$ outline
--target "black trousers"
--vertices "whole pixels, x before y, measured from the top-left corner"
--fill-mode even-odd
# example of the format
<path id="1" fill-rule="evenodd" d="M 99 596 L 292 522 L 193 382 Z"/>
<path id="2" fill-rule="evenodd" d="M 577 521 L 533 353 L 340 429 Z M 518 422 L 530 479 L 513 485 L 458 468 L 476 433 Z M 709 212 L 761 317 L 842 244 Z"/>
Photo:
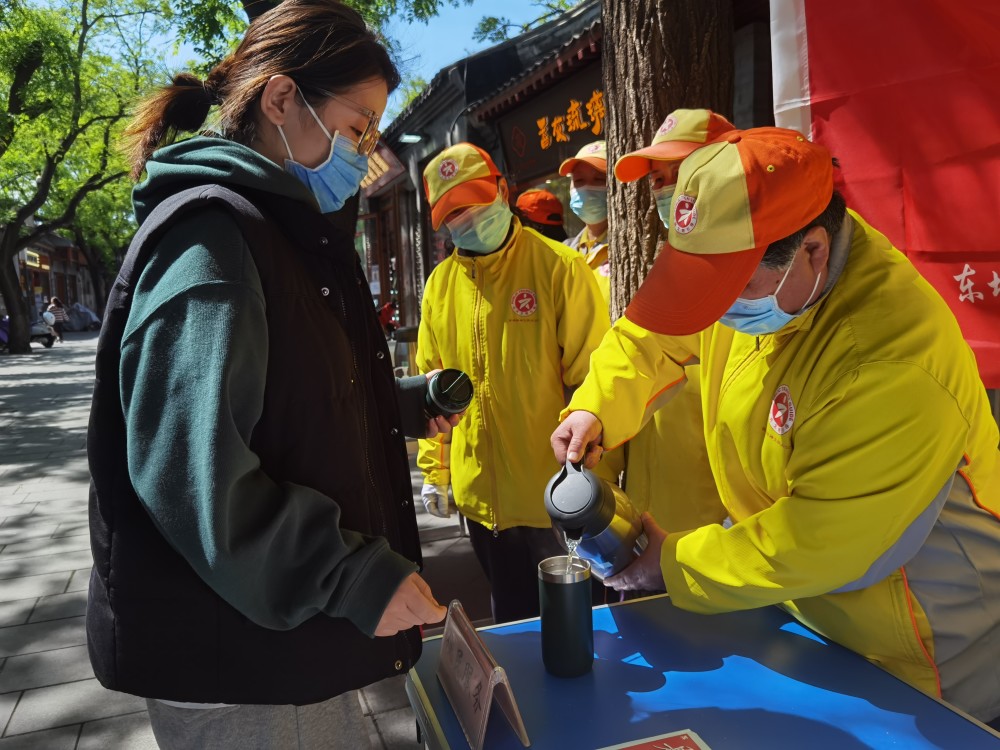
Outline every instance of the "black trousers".
<path id="1" fill-rule="evenodd" d="M 474 521 L 468 524 L 470 538 L 475 554 L 491 586 L 491 602 L 494 621 L 499 624 L 539 616 L 538 579 L 538 564 L 546 558 L 566 554 L 551 528 L 514 527 L 500 532 L 495 536 L 491 530 Z M 619 600 L 618 595 L 593 578 L 593 605 Z"/>

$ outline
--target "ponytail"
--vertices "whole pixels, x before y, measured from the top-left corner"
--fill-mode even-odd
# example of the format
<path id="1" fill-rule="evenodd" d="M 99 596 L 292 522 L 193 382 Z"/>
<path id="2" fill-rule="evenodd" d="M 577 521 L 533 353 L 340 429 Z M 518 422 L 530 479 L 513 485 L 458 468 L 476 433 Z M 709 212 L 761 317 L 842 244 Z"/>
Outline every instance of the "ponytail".
<path id="1" fill-rule="evenodd" d="M 191 74 L 183 73 L 142 103 L 125 133 L 132 177 L 137 180 L 154 150 L 173 141 L 180 132 L 193 132 L 201 128 L 212 105 L 220 105 L 218 126 L 222 137 L 249 146 L 255 139 L 259 96 L 270 78 L 280 74 L 292 76 L 305 99 L 317 103 L 331 93 L 338 93 L 359 82 L 378 78 L 384 80 L 390 93 L 399 85 L 400 75 L 379 35 L 367 27 L 362 15 L 339 0 L 285 0 L 252 22 L 239 46 L 212 70 L 204 81 Z"/>
<path id="2" fill-rule="evenodd" d="M 180 73 L 174 77 L 170 85 L 165 86 L 141 103 L 136 114 L 125 131 L 127 146 L 126 152 L 130 161 L 132 179 L 138 179 L 152 153 L 159 147 L 173 142 L 179 133 L 197 131 L 204 123 L 212 106 L 220 102 L 219 96 L 209 82 L 203 82 L 195 75 L 188 73 Z M 210 73 L 209 81 L 214 78 Z"/>

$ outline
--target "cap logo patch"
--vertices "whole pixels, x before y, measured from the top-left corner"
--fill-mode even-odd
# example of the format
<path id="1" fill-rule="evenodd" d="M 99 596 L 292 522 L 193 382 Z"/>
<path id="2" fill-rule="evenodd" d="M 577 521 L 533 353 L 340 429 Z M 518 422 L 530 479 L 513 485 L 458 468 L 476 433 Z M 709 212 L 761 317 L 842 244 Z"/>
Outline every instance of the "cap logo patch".
<path id="1" fill-rule="evenodd" d="M 664 122 L 657 131 L 657 135 L 662 135 L 668 133 L 673 130 L 677 126 L 677 122 L 676 118 L 671 114 Z"/>
<path id="2" fill-rule="evenodd" d="M 514 313 L 522 317 L 526 317 L 531 315 L 537 310 L 537 299 L 533 290 L 527 289 L 520 289 L 514 293 L 511 299 L 511 307 Z"/>
<path id="3" fill-rule="evenodd" d="M 438 168 L 439 177 L 443 180 L 447 181 L 452 179 L 458 174 L 458 164 L 452 159 L 445 159 L 440 164 Z"/>
<path id="4" fill-rule="evenodd" d="M 782 435 L 788 432 L 793 425 L 795 418 L 795 407 L 790 394 L 789 388 L 785 385 L 781 385 L 777 390 L 772 400 L 768 420 L 770 426 L 777 434 Z"/>
<path id="5" fill-rule="evenodd" d="M 594 143 L 590 145 L 585 149 L 585 153 L 595 153 L 600 151 L 601 147 L 599 143 Z"/>
<path id="6" fill-rule="evenodd" d="M 680 234 L 686 234 L 690 232 L 695 228 L 698 219 L 698 215 L 694 197 L 686 194 L 681 194 L 675 198 L 674 223 L 673 229 Z"/>

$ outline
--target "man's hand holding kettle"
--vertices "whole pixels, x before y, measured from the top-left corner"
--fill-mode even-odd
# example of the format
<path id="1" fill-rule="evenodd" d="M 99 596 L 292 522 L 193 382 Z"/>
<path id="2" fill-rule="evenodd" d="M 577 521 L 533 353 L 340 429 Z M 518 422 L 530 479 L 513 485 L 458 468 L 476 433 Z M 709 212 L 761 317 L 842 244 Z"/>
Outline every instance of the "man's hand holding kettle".
<path id="1" fill-rule="evenodd" d="M 601 442 L 603 426 L 597 416 L 588 411 L 574 411 L 567 416 L 551 435 L 550 441 L 557 462 L 562 466 L 568 461 L 575 463 L 582 459 L 585 468 L 593 468 L 600 460 L 604 450 Z"/>

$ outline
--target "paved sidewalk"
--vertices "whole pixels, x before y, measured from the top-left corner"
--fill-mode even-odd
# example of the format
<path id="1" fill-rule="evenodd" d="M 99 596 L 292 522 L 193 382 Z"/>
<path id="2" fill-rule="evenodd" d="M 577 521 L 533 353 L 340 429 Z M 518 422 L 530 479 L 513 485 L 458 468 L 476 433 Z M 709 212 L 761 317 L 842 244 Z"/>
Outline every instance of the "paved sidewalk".
<path id="1" fill-rule="evenodd" d="M 139 750 L 155 747 L 143 699 L 103 689 L 93 676 L 87 655 L 84 619 L 91 558 L 87 519 L 88 476 L 85 444 L 97 334 L 71 333 L 50 351 L 36 346 L 31 356 L 0 355 L 0 750 Z M 425 557 L 425 574 L 440 602 L 459 598 L 475 621 L 489 618 L 489 593 L 467 538 L 461 535 L 456 518 L 441 520 L 427 515 L 418 501 L 418 517 Z M 402 687 L 402 677 L 363 690 L 362 701 L 369 719 L 373 746 L 387 750 L 417 749 L 415 724 Z M 414 472 L 415 487 L 419 492 L 419 474 Z"/>

